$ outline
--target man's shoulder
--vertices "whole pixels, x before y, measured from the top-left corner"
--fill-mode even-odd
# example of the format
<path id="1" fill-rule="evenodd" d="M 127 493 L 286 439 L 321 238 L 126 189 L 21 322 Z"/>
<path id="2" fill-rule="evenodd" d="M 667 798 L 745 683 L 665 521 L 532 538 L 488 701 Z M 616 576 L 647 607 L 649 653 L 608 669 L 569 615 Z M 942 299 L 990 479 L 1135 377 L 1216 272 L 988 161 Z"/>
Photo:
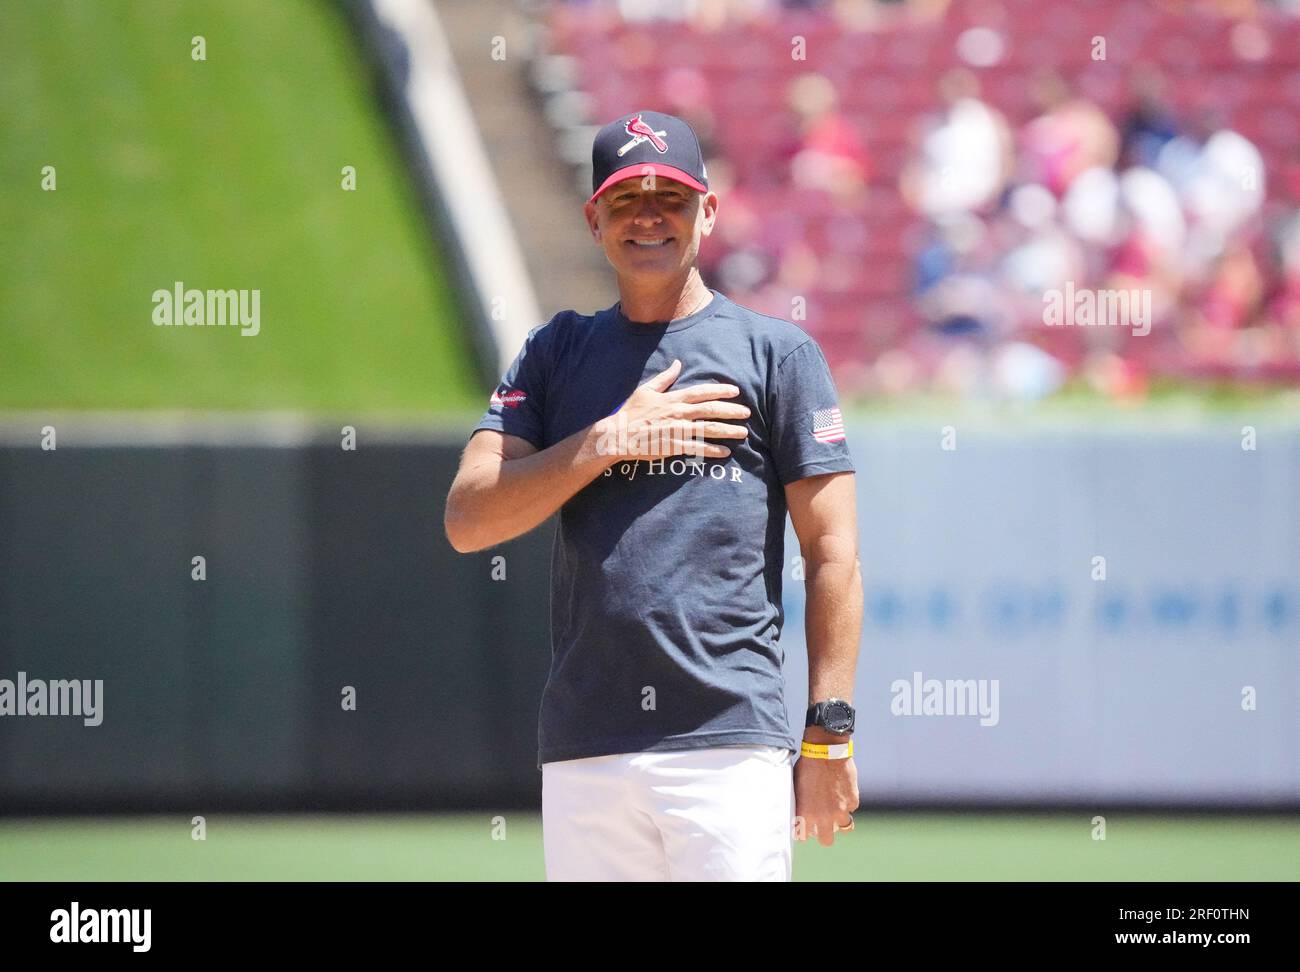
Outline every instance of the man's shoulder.
<path id="1" fill-rule="evenodd" d="M 557 312 L 548 320 L 531 328 L 526 334 L 526 346 L 545 356 L 547 360 L 553 361 L 564 356 L 590 332 L 596 321 L 597 314 L 584 314 L 572 309 L 565 309 Z"/>
<path id="2" fill-rule="evenodd" d="M 545 327 L 551 325 L 563 326 L 567 325 L 588 326 L 594 323 L 597 317 L 608 312 L 608 308 L 590 313 L 584 313 L 571 308 L 557 311 L 550 319 L 538 327 Z"/>
<path id="3" fill-rule="evenodd" d="M 732 318 L 743 326 L 751 339 L 768 347 L 778 356 L 782 357 L 813 339 L 810 333 L 792 321 L 771 315 L 743 305 L 728 297 L 726 310 Z"/>
<path id="4" fill-rule="evenodd" d="M 550 319 L 532 328 L 529 332 L 529 337 L 540 335 L 545 339 L 554 339 L 589 330 L 594 326 L 599 315 L 606 311 L 600 311 L 590 314 L 585 314 L 573 309 L 565 309 L 556 312 Z"/>

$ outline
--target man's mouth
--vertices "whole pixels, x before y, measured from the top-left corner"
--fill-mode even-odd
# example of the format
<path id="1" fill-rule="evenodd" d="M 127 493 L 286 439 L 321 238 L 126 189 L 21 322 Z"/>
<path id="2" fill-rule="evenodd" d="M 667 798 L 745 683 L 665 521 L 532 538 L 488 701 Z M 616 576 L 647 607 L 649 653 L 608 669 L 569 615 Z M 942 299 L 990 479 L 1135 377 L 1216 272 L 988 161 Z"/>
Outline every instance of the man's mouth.
<path id="1" fill-rule="evenodd" d="M 672 237 L 660 237 L 662 238 L 642 239 L 633 239 L 626 241 L 630 245 L 645 248 L 649 248 L 665 246 L 675 238 Z"/>

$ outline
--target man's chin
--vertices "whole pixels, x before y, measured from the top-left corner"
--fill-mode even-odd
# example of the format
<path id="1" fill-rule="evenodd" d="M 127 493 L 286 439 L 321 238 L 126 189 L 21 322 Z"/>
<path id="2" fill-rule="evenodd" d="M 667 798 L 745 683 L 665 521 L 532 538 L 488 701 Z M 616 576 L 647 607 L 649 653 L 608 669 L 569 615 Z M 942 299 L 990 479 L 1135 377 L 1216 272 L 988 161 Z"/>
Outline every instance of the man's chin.
<path id="1" fill-rule="evenodd" d="M 615 268 L 619 277 L 625 280 L 635 280 L 640 282 L 653 281 L 663 281 L 666 285 L 676 282 L 683 276 L 681 268 L 675 265 L 667 266 L 623 265 L 625 266 Z"/>
<path id="2" fill-rule="evenodd" d="M 675 243 L 670 246 L 644 253 L 638 252 L 619 251 L 617 259 L 611 259 L 610 263 L 619 269 L 645 274 L 659 273 L 670 276 L 680 273 L 690 265 L 681 248 Z"/>

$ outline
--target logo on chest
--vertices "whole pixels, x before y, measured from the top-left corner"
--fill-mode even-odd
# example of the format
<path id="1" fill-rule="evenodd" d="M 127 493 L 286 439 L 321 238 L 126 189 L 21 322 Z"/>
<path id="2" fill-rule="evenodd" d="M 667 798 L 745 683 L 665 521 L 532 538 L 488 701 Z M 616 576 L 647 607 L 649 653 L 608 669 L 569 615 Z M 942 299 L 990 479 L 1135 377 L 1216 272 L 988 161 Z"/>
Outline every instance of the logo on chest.
<path id="1" fill-rule="evenodd" d="M 709 462 L 696 456 L 624 461 L 609 467 L 602 473 L 605 478 L 617 474 L 631 483 L 640 474 L 643 478 L 648 476 L 667 475 L 682 477 L 688 476 L 716 481 L 738 483 L 743 482 L 743 472 L 739 465 L 727 465 L 721 462 Z M 641 471 L 641 464 L 645 462 L 645 470 Z"/>

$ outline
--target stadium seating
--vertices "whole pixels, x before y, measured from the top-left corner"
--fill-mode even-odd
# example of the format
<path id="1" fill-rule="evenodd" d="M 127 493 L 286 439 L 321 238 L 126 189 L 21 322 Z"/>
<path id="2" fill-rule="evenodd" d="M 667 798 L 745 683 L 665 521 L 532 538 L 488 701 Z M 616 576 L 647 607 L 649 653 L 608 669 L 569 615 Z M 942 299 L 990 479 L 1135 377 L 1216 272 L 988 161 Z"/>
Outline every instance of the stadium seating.
<path id="1" fill-rule="evenodd" d="M 1262 6 L 1248 36 L 1233 35 L 1241 23 L 1199 5 L 1126 0 L 1100 3 L 1071 0 L 1017 0 L 979 4 L 957 1 L 936 21 L 917 21 L 901 9 L 878 31 L 848 31 L 826 12 L 788 11 L 775 22 L 728 23 L 710 32 L 676 20 L 624 23 L 608 3 L 556 4 L 546 12 L 546 50 L 576 60 L 578 84 L 591 98 L 591 125 L 643 106 L 675 111 L 696 122 L 707 144 L 735 169 L 735 188 L 743 193 L 762 224 L 751 245 L 774 267 L 784 248 L 800 243 L 812 250 L 824 271 L 808 295 L 808 319 L 799 323 L 820 339 L 834 368 L 869 364 L 925 327 L 916 304 L 912 268 L 927 227 L 925 218 L 907 207 L 899 193 L 900 174 L 916 151 L 917 122 L 942 106 L 940 83 L 946 70 L 964 64 L 958 52 L 970 27 L 990 28 L 1003 47 L 995 63 L 975 67 L 981 99 L 1001 112 L 1013 133 L 1038 114 L 1030 80 L 1050 69 L 1119 124 L 1132 105 L 1130 73 L 1137 64 L 1154 66 L 1164 76 L 1167 108 L 1189 130 L 1212 117 L 1249 139 L 1264 157 L 1270 215 L 1292 210 L 1279 174 L 1300 153 L 1300 21 L 1278 9 Z M 791 188 L 789 160 L 798 143 L 797 118 L 787 105 L 791 81 L 814 70 L 833 82 L 840 110 L 859 135 L 869 157 L 866 195 L 847 204 L 824 193 Z M 1199 378 L 1225 375 L 1274 381 L 1300 379 L 1300 360 L 1258 366 L 1188 360 L 1176 333 L 1161 333 L 1155 340 L 1126 342 L 1116 351 L 1150 373 Z M 1091 335 L 1040 328 L 1025 336 L 1074 369 L 1084 360 Z M 1279 272 L 1257 220 L 1253 250 L 1261 256 L 1266 298 L 1279 288 Z M 713 244 L 702 257 L 712 273 L 727 253 Z M 790 57 L 794 36 L 805 38 L 807 61 Z M 1105 39 L 1106 60 L 1094 60 L 1098 36 Z M 789 317 L 778 304 L 760 308 Z M 1300 359 L 1300 340 L 1292 341 L 1293 358 Z M 846 277 L 845 260 L 858 270 Z"/>

